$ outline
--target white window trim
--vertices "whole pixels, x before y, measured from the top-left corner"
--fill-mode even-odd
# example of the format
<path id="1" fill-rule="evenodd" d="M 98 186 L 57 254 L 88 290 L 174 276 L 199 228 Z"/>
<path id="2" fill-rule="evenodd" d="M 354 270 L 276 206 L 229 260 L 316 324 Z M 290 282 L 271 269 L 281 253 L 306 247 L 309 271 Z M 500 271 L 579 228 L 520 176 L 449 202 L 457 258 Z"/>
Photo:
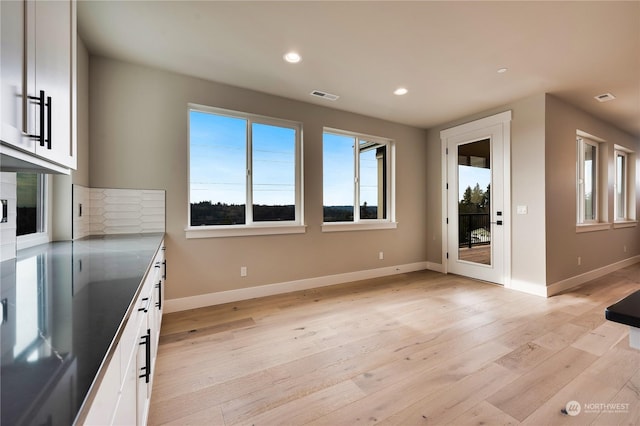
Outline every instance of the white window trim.
<path id="1" fill-rule="evenodd" d="M 306 232 L 306 225 L 236 225 L 226 226 L 210 226 L 188 227 L 185 230 L 186 239 L 211 238 L 237 237 L 246 236 L 276 235 L 291 234 L 298 234 Z"/>
<path id="2" fill-rule="evenodd" d="M 186 239 L 249 236 L 262 235 L 294 234 L 307 232 L 304 220 L 303 141 L 303 134 L 302 123 L 299 122 L 220 108 L 191 103 L 189 103 L 187 110 L 188 133 L 191 131 L 190 118 L 190 111 L 196 111 L 236 118 L 246 119 L 248 128 L 247 166 L 246 213 L 246 224 L 232 225 L 186 226 L 185 231 Z M 295 154 L 295 214 L 296 220 L 292 221 L 266 222 L 254 222 L 252 215 L 252 153 L 250 148 L 251 140 L 251 123 L 256 123 L 296 129 Z M 190 165 L 190 143 L 191 139 L 189 134 L 188 138 L 187 163 L 187 181 L 188 195 L 187 212 L 188 224 L 191 224 L 191 199 L 190 182 L 191 178 Z"/>
<path id="3" fill-rule="evenodd" d="M 612 228 L 612 223 L 584 223 L 582 224 L 576 224 L 576 233 L 581 233 L 608 230 Z"/>
<path id="4" fill-rule="evenodd" d="M 576 148 L 577 152 L 577 170 L 576 183 L 577 207 L 576 228 L 577 232 L 583 232 L 578 230 L 578 228 L 585 229 L 585 225 L 596 225 L 601 224 L 600 219 L 600 176 L 601 148 L 599 143 L 591 139 L 578 135 Z M 596 148 L 596 157 L 594 165 L 595 169 L 595 178 L 592 184 L 594 193 L 593 196 L 592 205 L 595 210 L 595 219 L 585 219 L 584 198 L 584 145 L 588 145 Z"/>
<path id="5" fill-rule="evenodd" d="M 43 195 L 44 201 L 41 205 L 44 210 L 42 214 L 43 225 L 44 231 L 18 236 L 16 238 L 16 250 L 21 250 L 43 244 L 48 244 L 51 240 L 51 234 L 50 229 L 52 206 L 52 198 L 50 195 L 50 176 L 47 174 L 42 174 Z"/>
<path id="6" fill-rule="evenodd" d="M 355 192 L 354 209 L 354 221 L 344 222 L 323 222 L 321 226 L 322 232 L 342 232 L 371 230 L 392 229 L 396 229 L 398 224 L 395 217 L 395 209 L 396 199 L 395 190 L 396 186 L 395 181 L 396 177 L 395 166 L 396 150 L 395 141 L 392 139 L 327 127 L 323 127 L 323 134 L 328 133 L 341 136 L 348 136 L 366 140 L 383 144 L 387 147 L 388 152 L 387 161 L 387 177 L 386 192 L 388 193 L 386 219 L 359 219 L 359 185 L 354 175 Z M 354 147 L 355 174 L 358 175 L 359 165 L 359 158 L 356 151 L 358 144 L 356 143 Z"/>
<path id="7" fill-rule="evenodd" d="M 397 228 L 398 223 L 384 220 L 368 220 L 365 222 L 326 222 L 322 224 L 322 232 L 333 232 L 356 231 L 372 230 L 395 229 Z"/>
<path id="8" fill-rule="evenodd" d="M 636 200 L 635 196 L 636 190 L 636 170 L 635 165 L 636 161 L 635 152 L 625 147 L 615 144 L 614 147 L 614 210 L 614 228 L 625 228 L 637 226 L 636 210 Z M 619 154 L 625 157 L 625 175 L 623 178 L 625 182 L 624 213 L 624 218 L 618 218 L 616 194 L 617 190 L 616 186 L 617 182 L 617 158 Z"/>

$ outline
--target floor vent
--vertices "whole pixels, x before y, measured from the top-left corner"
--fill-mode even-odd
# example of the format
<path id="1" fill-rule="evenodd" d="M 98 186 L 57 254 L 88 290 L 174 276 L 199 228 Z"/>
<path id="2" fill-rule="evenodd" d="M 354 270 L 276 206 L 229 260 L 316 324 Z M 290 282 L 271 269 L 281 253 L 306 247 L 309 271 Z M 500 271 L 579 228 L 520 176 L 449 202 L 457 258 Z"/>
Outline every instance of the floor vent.
<path id="1" fill-rule="evenodd" d="M 340 96 L 336 95 L 317 90 L 315 90 L 310 93 L 313 96 L 319 97 L 325 99 L 333 101 L 337 100 Z"/>
<path id="2" fill-rule="evenodd" d="M 606 93 L 594 97 L 597 101 L 601 102 L 605 102 L 610 101 L 615 99 L 615 96 L 610 93 Z"/>

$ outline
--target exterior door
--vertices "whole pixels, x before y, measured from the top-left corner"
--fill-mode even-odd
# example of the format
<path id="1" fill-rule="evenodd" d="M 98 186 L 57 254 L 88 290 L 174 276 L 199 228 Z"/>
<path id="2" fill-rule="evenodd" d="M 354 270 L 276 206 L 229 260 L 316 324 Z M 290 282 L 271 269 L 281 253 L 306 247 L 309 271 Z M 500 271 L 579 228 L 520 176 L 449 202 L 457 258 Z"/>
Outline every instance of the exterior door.
<path id="1" fill-rule="evenodd" d="M 509 185 L 508 172 L 509 167 L 508 144 L 508 135 L 505 139 L 505 126 L 508 133 L 510 126 L 502 120 L 507 117 L 498 115 L 443 131 L 442 138 L 445 156 L 446 180 L 443 202 L 446 206 L 443 245 L 445 271 L 503 285 L 509 280 L 510 227 Z"/>

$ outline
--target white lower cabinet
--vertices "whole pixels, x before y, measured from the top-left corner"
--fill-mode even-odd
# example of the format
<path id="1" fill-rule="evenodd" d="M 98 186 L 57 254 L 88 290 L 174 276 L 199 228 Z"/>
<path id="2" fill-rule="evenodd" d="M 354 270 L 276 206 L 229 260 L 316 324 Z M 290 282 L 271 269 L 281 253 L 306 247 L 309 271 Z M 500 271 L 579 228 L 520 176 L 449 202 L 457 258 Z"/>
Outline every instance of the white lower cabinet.
<path id="1" fill-rule="evenodd" d="M 79 423 L 87 425 L 143 425 L 147 424 L 160 327 L 162 316 L 166 267 L 164 256 L 164 244 L 155 256 L 151 269 L 145 279 L 138 297 L 111 358 L 107 365 L 86 417 Z"/>

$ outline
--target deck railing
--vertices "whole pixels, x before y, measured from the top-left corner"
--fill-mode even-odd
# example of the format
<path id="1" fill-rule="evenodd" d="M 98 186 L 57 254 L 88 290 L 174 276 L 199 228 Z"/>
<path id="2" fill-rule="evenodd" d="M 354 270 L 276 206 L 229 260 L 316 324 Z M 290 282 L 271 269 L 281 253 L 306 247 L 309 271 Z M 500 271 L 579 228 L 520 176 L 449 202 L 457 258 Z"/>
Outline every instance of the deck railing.
<path id="1" fill-rule="evenodd" d="M 488 213 L 459 213 L 458 221 L 459 227 L 459 247 L 465 247 L 472 248 L 473 246 L 491 244 L 491 231 L 489 215 Z"/>

